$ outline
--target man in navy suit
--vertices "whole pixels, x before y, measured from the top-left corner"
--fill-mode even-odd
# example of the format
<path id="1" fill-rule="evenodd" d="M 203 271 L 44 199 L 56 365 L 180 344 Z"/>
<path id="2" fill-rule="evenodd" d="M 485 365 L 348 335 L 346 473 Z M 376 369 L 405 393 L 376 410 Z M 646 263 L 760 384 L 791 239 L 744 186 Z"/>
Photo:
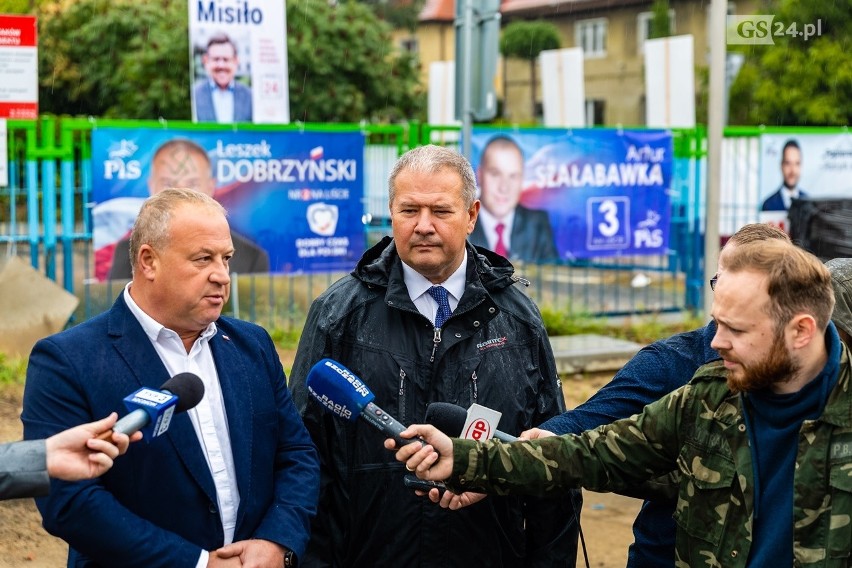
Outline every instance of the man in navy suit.
<path id="1" fill-rule="evenodd" d="M 481 207 L 478 220 L 469 238 L 472 244 L 487 248 L 507 258 L 533 262 L 557 260 L 559 256 L 554 241 L 553 233 L 547 212 L 523 207 L 519 202 L 523 186 L 524 157 L 521 149 L 515 141 L 506 136 L 497 136 L 489 141 L 483 150 L 478 169 Z"/>
<path id="2" fill-rule="evenodd" d="M 791 139 L 786 142 L 782 151 L 781 169 L 783 178 L 782 186 L 763 202 L 761 211 L 789 211 L 792 200 L 809 197 L 799 186 L 801 171 L 801 149 L 796 140 Z"/>
<path id="3" fill-rule="evenodd" d="M 38 342 L 30 355 L 22 415 L 25 439 L 42 438 L 122 407 L 122 398 L 141 387 L 158 388 L 170 377 L 182 372 L 194 372 L 205 384 L 204 397 L 194 409 L 174 416 L 166 434 L 135 446 L 99 480 L 74 482 L 52 481 L 50 496 L 36 501 L 47 531 L 69 543 L 69 566 L 175 567 L 264 566 L 293 566 L 306 547 L 318 497 L 319 466 L 316 450 L 289 394 L 282 366 L 270 336 L 259 326 L 220 315 L 229 295 L 229 261 L 234 250 L 223 207 L 210 197 L 189 189 L 168 189 L 146 200 L 133 228 L 130 246 L 135 261 L 133 278 L 108 312 Z"/>
<path id="4" fill-rule="evenodd" d="M 209 40 L 202 60 L 208 79 L 198 82 L 193 91 L 194 111 L 194 119 L 198 122 L 210 122 L 227 123 L 252 121 L 252 94 L 249 88 L 234 80 L 239 64 L 236 45 L 225 33 L 214 34 Z"/>

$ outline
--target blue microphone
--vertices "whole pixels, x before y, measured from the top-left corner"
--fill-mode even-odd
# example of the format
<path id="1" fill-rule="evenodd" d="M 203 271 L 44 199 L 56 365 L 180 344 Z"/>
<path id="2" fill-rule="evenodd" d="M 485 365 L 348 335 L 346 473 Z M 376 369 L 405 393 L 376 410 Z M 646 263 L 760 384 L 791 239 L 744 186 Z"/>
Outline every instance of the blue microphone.
<path id="1" fill-rule="evenodd" d="M 306 381 L 309 394 L 327 411 L 351 422 L 355 422 L 359 417 L 364 420 L 387 436 L 394 439 L 398 446 L 422 441 L 418 438 L 405 439 L 399 436 L 405 427 L 372 402 L 375 396 L 362 380 L 342 364 L 330 359 L 326 358 L 316 363 L 309 372 Z"/>
<path id="2" fill-rule="evenodd" d="M 144 439 L 148 442 L 152 439 L 161 435 L 167 431 L 174 413 L 180 413 L 195 407 L 204 396 L 204 384 L 198 376 L 191 373 L 179 373 L 164 383 L 159 390 L 144 387 L 127 396 L 123 401 L 129 413 L 117 421 L 112 430 L 100 434 L 99 439 L 110 439 L 113 431 L 130 435 L 142 429 Z"/>

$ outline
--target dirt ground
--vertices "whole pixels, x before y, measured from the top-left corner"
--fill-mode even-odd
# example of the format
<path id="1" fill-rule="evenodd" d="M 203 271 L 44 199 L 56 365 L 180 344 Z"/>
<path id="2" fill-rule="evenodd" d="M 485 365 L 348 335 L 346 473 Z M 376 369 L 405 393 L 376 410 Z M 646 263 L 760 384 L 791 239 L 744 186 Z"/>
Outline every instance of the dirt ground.
<path id="1" fill-rule="evenodd" d="M 47 534 L 41 526 L 41 518 L 31 499 L 0 501 L 0 568 L 30 567 L 35 568 L 53 568 L 65 566 L 67 545 L 62 541 Z M 628 546 L 632 541 L 632 522 L 639 508 L 640 501 L 616 495 L 585 492 L 581 522 L 590 568 L 617 568 L 625 566 Z M 22 439 L 20 418 L 22 389 L 8 389 L 0 394 L 0 442 Z M 569 409 L 583 401 L 609 380 L 609 376 L 603 374 L 590 377 L 576 376 L 565 380 L 563 384 Z M 578 568 L 586 566 L 581 548 L 577 564 Z"/>

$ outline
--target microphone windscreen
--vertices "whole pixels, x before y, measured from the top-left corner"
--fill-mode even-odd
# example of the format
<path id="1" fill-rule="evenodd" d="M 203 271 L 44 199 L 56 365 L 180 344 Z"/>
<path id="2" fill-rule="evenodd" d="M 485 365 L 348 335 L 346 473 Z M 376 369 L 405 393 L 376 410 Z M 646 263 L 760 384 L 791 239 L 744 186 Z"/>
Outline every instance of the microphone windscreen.
<path id="1" fill-rule="evenodd" d="M 306 379 L 306 384 L 309 394 L 319 402 L 326 410 L 350 421 L 355 421 L 362 411 L 375 397 L 368 387 L 355 374 L 338 362 L 325 358 L 316 363 L 310 370 Z"/>
<path id="2" fill-rule="evenodd" d="M 467 417 L 467 411 L 463 408 L 454 404 L 443 402 L 433 402 L 428 405 L 426 410 L 425 421 L 429 424 L 433 425 L 446 435 L 452 437 L 456 437 L 460 436 L 464 427 Z"/>
<path id="3" fill-rule="evenodd" d="M 159 389 L 167 391 L 178 397 L 174 412 L 180 413 L 195 407 L 203 397 L 205 391 L 204 384 L 198 376 L 192 373 L 184 372 L 176 375 L 167 380 Z"/>

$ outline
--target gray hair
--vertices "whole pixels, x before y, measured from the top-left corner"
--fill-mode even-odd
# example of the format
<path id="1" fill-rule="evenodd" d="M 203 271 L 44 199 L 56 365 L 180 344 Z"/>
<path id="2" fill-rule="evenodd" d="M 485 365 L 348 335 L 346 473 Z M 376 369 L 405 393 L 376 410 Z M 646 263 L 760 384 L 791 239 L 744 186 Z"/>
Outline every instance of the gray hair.
<path id="1" fill-rule="evenodd" d="M 142 245 L 147 244 L 158 251 L 167 245 L 170 237 L 169 230 L 172 213 L 181 206 L 186 205 L 208 208 L 213 212 L 218 212 L 227 217 L 227 213 L 222 205 L 206 194 L 188 188 L 169 188 L 149 198 L 145 201 L 133 226 L 129 243 L 129 251 L 131 266 L 134 272 L 137 256 Z"/>
<path id="2" fill-rule="evenodd" d="M 397 177 L 404 171 L 428 174 L 435 174 L 445 169 L 449 169 L 458 174 L 462 182 L 462 198 L 466 208 L 471 208 L 476 198 L 476 178 L 472 166 L 464 156 L 455 151 L 445 147 L 434 145 L 425 145 L 410 150 L 401 156 L 393 167 L 389 177 L 389 206 L 393 203 L 396 191 L 395 184 Z"/>

